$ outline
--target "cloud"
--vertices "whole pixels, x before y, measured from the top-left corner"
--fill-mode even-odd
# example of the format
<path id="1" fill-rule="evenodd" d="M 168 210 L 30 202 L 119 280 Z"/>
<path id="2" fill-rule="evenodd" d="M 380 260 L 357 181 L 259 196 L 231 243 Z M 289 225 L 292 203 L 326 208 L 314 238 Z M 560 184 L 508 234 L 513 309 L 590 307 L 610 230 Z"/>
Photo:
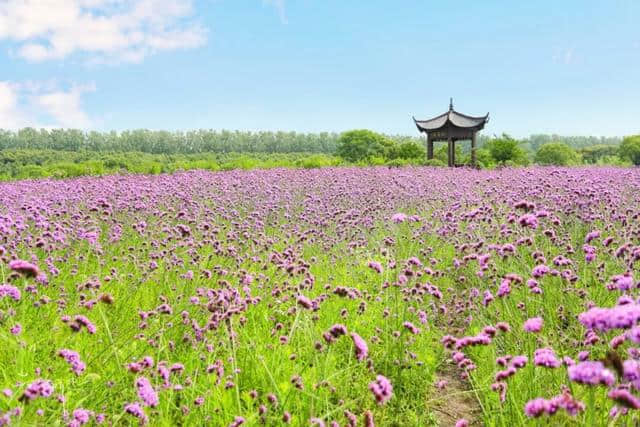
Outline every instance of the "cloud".
<path id="1" fill-rule="evenodd" d="M 92 126 L 93 122 L 83 108 L 82 97 L 86 93 L 95 91 L 95 85 L 91 84 L 83 85 L 73 84 L 66 88 L 61 87 L 53 81 L 41 82 L 22 82 L 18 83 L 6 81 L 0 81 L 0 129 L 17 129 L 25 127 L 44 128 L 75 128 L 86 129 Z"/>
<path id="2" fill-rule="evenodd" d="M 56 59 L 62 59 L 77 53 L 85 54 L 90 61 L 105 62 L 139 62 L 147 56 L 160 51 L 194 48 L 206 43 L 207 29 L 193 19 L 192 0 L 0 0 L 0 40 L 6 39 L 16 43 L 15 53 L 19 56 L 33 62 Z"/>
<path id="3" fill-rule="evenodd" d="M 263 4 L 265 4 L 270 5 L 274 7 L 278 13 L 279 16 L 282 23 L 285 24 L 289 21 L 287 21 L 286 13 L 285 0 L 263 0 Z"/>
<path id="4" fill-rule="evenodd" d="M 18 94 L 15 86 L 8 82 L 4 81 L 0 81 L 0 129 L 4 128 L 7 129 L 14 129 L 26 126 L 28 122 L 22 111 L 21 112 L 18 106 Z"/>
<path id="5" fill-rule="evenodd" d="M 84 93 L 95 91 L 95 85 L 74 85 L 68 91 L 60 90 L 33 96 L 33 100 L 34 104 L 43 110 L 47 114 L 53 118 L 61 127 L 86 128 L 90 127 L 91 121 L 85 111 L 83 111 L 81 104 L 81 98 Z"/>

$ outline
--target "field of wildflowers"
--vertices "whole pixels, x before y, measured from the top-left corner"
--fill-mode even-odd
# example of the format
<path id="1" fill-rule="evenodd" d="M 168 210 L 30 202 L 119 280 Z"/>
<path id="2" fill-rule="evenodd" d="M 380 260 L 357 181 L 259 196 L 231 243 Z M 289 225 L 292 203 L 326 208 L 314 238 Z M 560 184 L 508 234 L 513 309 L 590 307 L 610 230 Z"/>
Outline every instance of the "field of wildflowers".
<path id="1" fill-rule="evenodd" d="M 321 426 L 528 425 L 634 425 L 640 405 L 640 306 L 636 279 L 640 254 L 640 170 L 608 168 L 531 168 L 485 171 L 421 168 L 328 168 L 311 170 L 197 171 L 170 175 L 88 177 L 64 180 L 33 180 L 0 184 L 0 425 L 314 425 Z"/>

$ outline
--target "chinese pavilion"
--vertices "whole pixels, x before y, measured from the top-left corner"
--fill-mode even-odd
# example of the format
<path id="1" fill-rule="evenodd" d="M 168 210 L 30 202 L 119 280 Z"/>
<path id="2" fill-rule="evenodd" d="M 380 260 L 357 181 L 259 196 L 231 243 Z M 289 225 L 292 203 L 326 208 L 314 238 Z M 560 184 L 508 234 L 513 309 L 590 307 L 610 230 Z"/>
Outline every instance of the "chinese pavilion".
<path id="1" fill-rule="evenodd" d="M 448 166 L 453 167 L 458 166 L 455 162 L 455 142 L 461 140 L 471 140 L 471 162 L 472 166 L 476 167 L 476 136 L 477 132 L 483 129 L 489 118 L 489 112 L 485 116 L 475 117 L 462 114 L 454 110 L 452 98 L 450 101 L 449 111 L 428 120 L 419 120 L 413 119 L 419 131 L 427 134 L 427 159 L 433 159 L 434 155 L 433 145 L 435 141 L 446 141 L 448 149 Z"/>

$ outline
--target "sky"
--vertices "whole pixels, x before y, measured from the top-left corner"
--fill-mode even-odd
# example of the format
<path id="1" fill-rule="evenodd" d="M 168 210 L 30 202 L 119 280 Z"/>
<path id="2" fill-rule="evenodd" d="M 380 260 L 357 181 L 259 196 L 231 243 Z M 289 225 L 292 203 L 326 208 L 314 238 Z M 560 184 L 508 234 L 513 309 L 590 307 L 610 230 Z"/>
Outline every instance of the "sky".
<path id="1" fill-rule="evenodd" d="M 314 132 L 366 128 L 389 134 L 418 135 L 411 117 L 426 119 L 447 111 L 451 96 L 457 111 L 470 115 L 490 114 L 486 135 L 506 133 L 520 137 L 538 133 L 569 135 L 622 136 L 640 132 L 640 0 L 435 1 L 421 0 L 0 0 L 0 128 L 58 127 L 105 131 L 143 128 L 175 130 L 204 129 L 275 130 Z"/>

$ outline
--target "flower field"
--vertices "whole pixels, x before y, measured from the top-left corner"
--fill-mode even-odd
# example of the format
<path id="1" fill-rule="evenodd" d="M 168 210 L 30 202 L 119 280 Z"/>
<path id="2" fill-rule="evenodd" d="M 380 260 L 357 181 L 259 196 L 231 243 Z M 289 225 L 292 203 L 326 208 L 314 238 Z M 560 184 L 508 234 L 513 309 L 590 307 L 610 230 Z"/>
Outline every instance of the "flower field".
<path id="1" fill-rule="evenodd" d="M 315 425 L 319 426 L 532 425 L 635 425 L 640 404 L 640 309 L 637 278 L 640 255 L 640 170 L 609 168 L 528 168 L 487 171 L 429 168 L 328 168 L 311 170 L 197 171 L 155 176 L 114 176 L 0 183 L 0 425 Z"/>

